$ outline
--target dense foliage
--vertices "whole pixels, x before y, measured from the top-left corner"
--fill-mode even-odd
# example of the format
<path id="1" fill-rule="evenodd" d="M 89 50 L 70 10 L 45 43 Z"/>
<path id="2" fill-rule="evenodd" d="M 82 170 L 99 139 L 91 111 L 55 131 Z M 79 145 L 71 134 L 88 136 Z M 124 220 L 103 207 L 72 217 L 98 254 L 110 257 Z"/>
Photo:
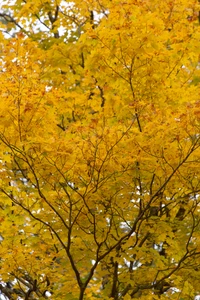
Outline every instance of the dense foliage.
<path id="1" fill-rule="evenodd" d="M 200 100 L 199 85 L 200 79 L 199 50 L 200 34 L 199 17 L 200 3 L 196 0 L 92 0 L 67 2 L 59 0 L 6 0 L 1 8 L 0 15 L 1 28 L 0 45 L 1 66 L 0 81 L 0 230 L 1 237 L 0 252 L 1 283 L 0 287 L 2 299 L 41 299 L 45 298 L 62 300 L 123 299 L 192 299 L 199 294 L 200 266 Z"/>

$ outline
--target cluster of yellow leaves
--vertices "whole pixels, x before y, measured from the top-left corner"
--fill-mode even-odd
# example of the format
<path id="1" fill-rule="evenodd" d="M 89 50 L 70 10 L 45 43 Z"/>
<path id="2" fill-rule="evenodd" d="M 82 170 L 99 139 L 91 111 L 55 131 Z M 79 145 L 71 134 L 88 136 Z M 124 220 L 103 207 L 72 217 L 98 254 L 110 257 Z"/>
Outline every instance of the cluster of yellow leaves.
<path id="1" fill-rule="evenodd" d="M 1 35 L 0 112 L 0 162 L 1 220 L 0 231 L 3 239 L 0 252 L 1 257 L 2 277 L 4 281 L 17 279 L 16 286 L 22 284 L 25 292 L 26 276 L 38 282 L 33 290 L 37 299 L 45 298 L 45 289 L 52 291 L 52 299 L 130 299 L 135 297 L 142 299 L 177 299 L 177 292 L 182 298 L 192 297 L 199 293 L 198 286 L 200 256 L 199 229 L 199 201 L 200 181 L 199 176 L 200 144 L 199 53 L 200 28 L 198 22 L 199 1 L 154 1 L 115 0 L 111 1 L 75 1 L 68 7 L 61 1 L 16 1 L 3 5 L 4 10 L 9 7 L 16 21 L 23 29 L 21 33 L 7 40 Z M 70 37 L 59 36 L 60 26 L 71 32 Z M 46 25 L 46 32 L 36 28 L 38 20 Z M 103 15 L 97 22 L 92 17 L 93 11 Z"/>

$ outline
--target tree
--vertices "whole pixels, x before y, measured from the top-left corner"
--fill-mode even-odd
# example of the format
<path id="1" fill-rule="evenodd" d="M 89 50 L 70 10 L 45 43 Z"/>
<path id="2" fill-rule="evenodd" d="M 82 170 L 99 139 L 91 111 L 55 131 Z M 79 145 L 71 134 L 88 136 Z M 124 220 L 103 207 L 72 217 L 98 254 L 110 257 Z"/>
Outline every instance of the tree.
<path id="1" fill-rule="evenodd" d="M 0 289 L 6 299 L 97 299 L 192 299 L 199 294 L 200 260 L 200 222 L 199 203 L 200 181 L 199 173 L 200 151 L 199 50 L 200 33 L 198 15 L 199 1 L 133 1 L 78 1 L 68 4 L 63 1 L 15 1 L 4 3 L 0 16 L 2 21 L 0 89 L 0 131 L 1 165 L 0 200 L 1 218 L 0 231 L 1 235 L 0 260 L 2 282 Z"/>

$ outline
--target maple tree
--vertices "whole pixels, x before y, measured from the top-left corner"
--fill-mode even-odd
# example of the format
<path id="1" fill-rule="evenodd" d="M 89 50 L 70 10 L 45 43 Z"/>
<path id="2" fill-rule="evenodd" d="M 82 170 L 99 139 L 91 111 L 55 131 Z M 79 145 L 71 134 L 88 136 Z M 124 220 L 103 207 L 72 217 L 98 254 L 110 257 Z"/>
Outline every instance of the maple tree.
<path id="1" fill-rule="evenodd" d="M 0 251 L 1 282 L 0 290 L 5 299 L 116 299 L 192 299 L 199 294 L 200 262 L 200 215 L 199 208 L 200 176 L 199 171 L 200 153 L 199 42 L 200 38 L 199 21 L 199 1 L 118 0 L 74 1 L 70 3 L 63 1 L 16 1 L 5 1 L 0 13 L 1 22 L 0 125 L 0 193 L 0 232 L 1 236 Z"/>

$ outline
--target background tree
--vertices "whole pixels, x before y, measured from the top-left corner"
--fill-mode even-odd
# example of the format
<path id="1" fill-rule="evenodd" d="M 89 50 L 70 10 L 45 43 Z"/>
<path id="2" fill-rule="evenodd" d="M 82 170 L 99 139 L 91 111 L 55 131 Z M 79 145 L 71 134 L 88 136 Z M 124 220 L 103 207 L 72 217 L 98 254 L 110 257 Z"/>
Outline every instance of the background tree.
<path id="1" fill-rule="evenodd" d="M 1 34 L 0 113 L 1 180 L 0 184 L 1 198 L 1 234 L 0 261 L 2 282 L 0 290 L 7 299 L 40 299 L 49 297 L 53 299 L 129 299 L 133 298 L 148 299 L 190 299 L 199 294 L 200 233 L 199 198 L 200 185 L 199 172 L 200 151 L 199 52 L 200 33 L 198 17 L 199 1 L 128 1 L 76 1 L 72 3 L 51 1 L 14 1 L 5 3 L 2 8 L 2 31 L 14 35 L 8 39 Z"/>

